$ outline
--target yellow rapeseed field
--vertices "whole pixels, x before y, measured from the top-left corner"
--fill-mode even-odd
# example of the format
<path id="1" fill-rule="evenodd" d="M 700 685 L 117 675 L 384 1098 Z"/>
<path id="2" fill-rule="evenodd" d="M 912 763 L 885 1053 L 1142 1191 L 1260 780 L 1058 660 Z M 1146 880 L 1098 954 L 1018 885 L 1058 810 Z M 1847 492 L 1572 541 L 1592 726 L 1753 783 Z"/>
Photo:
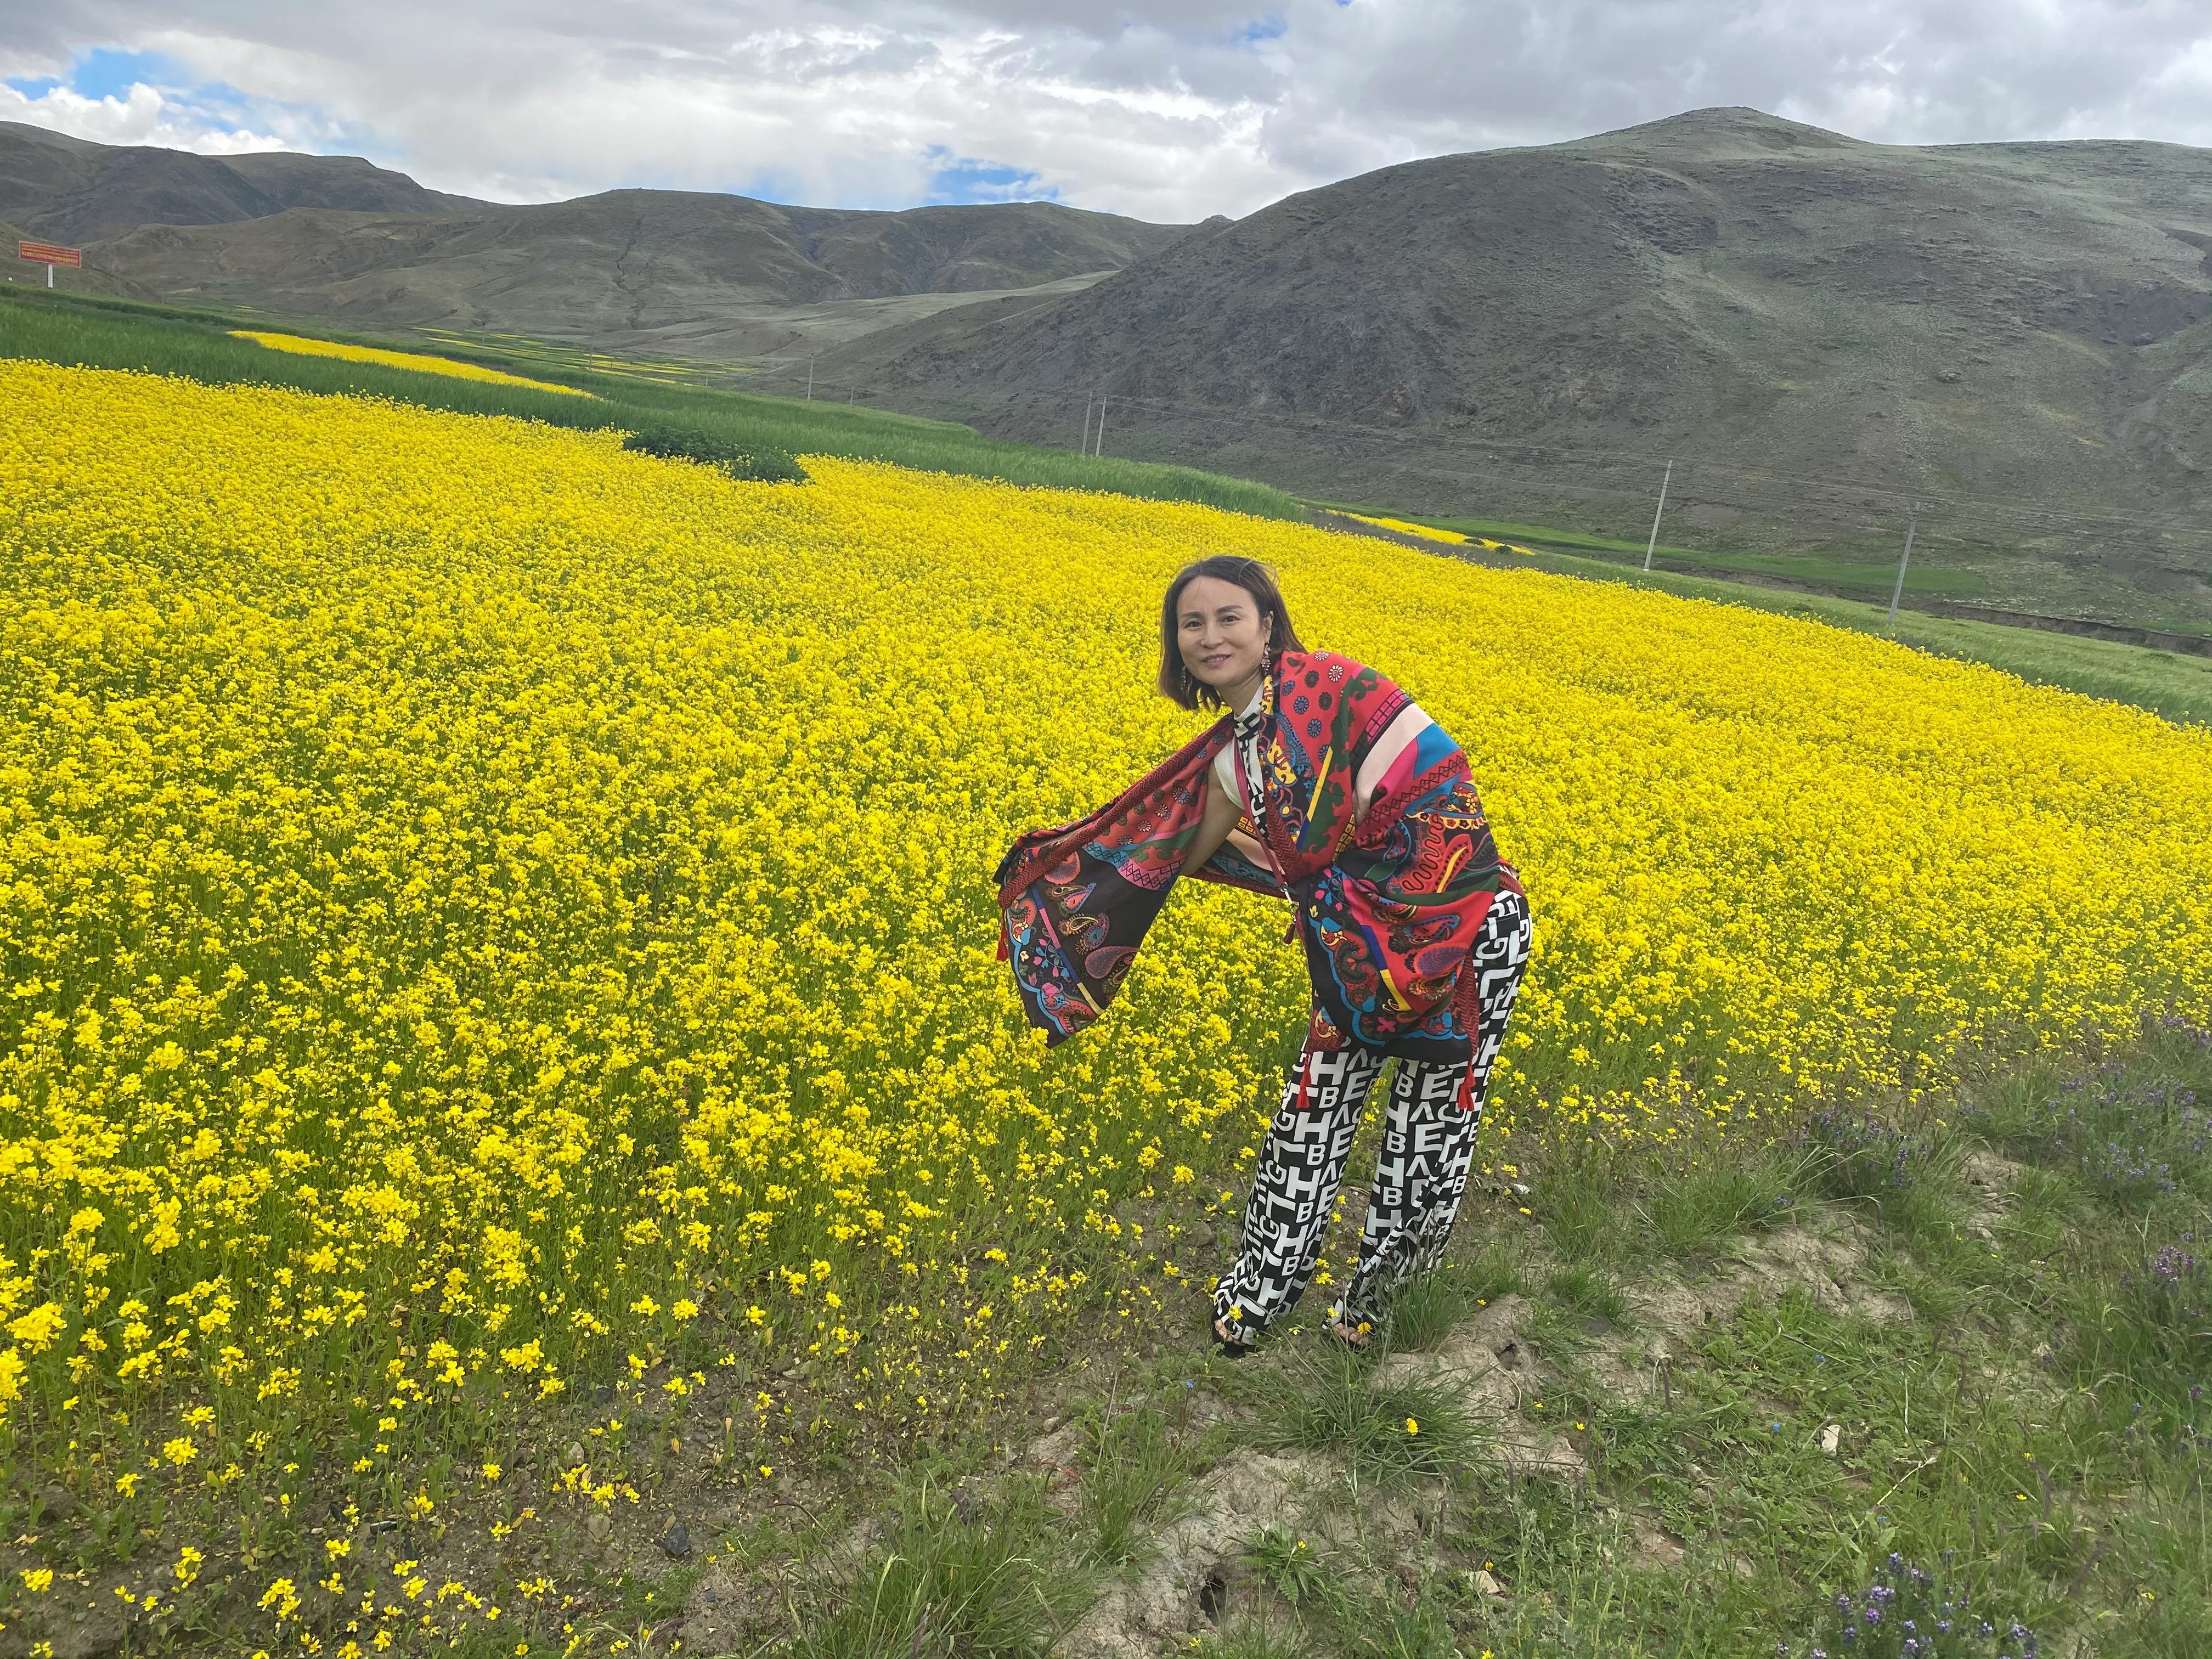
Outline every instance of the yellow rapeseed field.
<path id="1" fill-rule="evenodd" d="M 567 386 L 533 380 L 459 361 L 433 356 L 355 345 L 278 332 L 234 330 L 231 334 L 273 349 L 297 355 L 329 357 L 586 398 L 593 394 Z"/>
<path id="2" fill-rule="evenodd" d="M 1537 915 L 1538 954 L 1497 1084 L 1492 1132 L 1638 1139 L 1777 1115 L 1847 1088 L 1937 1085 L 1962 1044 L 2052 1043 L 2157 1009 L 2212 1015 L 2212 736 L 1794 619 L 1445 559 L 1190 506 L 1036 490 L 811 457 L 811 485 L 762 486 L 621 451 L 620 437 L 293 392 L 0 362 L 0 1443 L 115 1496 L 127 1528 L 166 1499 L 239 1484 L 290 1504 L 305 1466 L 352 1483 L 363 1513 L 444 1502 L 428 1455 L 482 1391 L 550 1396 L 609 1360 L 675 1392 L 749 1343 L 842 1357 L 855 1410 L 911 1425 L 951 1404 L 896 1356 L 941 1342 L 980 1386 L 1082 1288 L 1075 1245 L 1115 1249 L 1124 1197 L 1233 1189 L 1304 1016 L 1305 985 L 1278 905 L 1220 889 L 1180 892 L 1103 1029 L 1048 1055 L 996 961 L 992 866 L 1017 831 L 1088 810 L 1196 729 L 1151 690 L 1158 592 L 1185 560 L 1232 550 L 1274 562 L 1305 638 L 1382 667 L 1462 740 Z M 1144 1258 L 1143 1295 L 1176 1295 L 1182 1267 Z M 576 1501 L 624 1502 L 614 1482 L 582 1480 Z"/>
<path id="3" fill-rule="evenodd" d="M 1492 550 L 1500 550 L 1528 555 L 1534 550 L 1522 545 L 1448 530 L 1428 525 L 1392 518 L 1347 513 L 1341 516 L 1399 533 L 1451 545 L 1472 545 Z"/>

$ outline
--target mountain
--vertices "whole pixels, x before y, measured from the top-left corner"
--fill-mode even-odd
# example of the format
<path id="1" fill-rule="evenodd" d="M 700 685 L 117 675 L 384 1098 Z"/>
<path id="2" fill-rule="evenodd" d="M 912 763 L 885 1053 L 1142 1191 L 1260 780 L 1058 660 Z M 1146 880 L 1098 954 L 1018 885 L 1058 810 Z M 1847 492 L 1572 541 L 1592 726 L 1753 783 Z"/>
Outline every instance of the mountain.
<path id="1" fill-rule="evenodd" d="M 434 325 L 539 333 L 724 357 L 756 356 L 801 340 L 832 341 L 921 317 L 979 295 L 1058 294 L 1157 252 L 1184 230 L 1042 203 L 933 207 L 892 212 L 793 208 L 719 193 L 627 189 L 562 203 L 512 207 L 442 194 L 360 159 L 276 153 L 213 158 L 158 149 L 109 147 L 0 122 L 0 216 L 29 237 L 76 244 L 117 290 L 371 326 Z"/>
<path id="2" fill-rule="evenodd" d="M 2120 608 L 2212 622 L 2212 151 L 2142 142 L 1885 147 L 1734 108 L 1703 112 L 1569 143 L 1409 162 L 1292 197 L 1239 222 L 1215 222 L 1085 291 L 1000 316 L 960 311 L 864 337 L 823 356 L 823 381 L 872 389 L 874 402 L 969 421 L 994 435 L 1072 445 L 1093 393 L 1109 397 L 1107 450 L 1257 476 L 1310 495 L 1645 536 L 1664 460 L 1674 459 L 1669 532 L 1740 550 L 1814 545 L 1893 560 L 1915 496 L 1933 499 L 1922 556 L 1957 566 L 1993 605 Z"/>
<path id="3" fill-rule="evenodd" d="M 740 308 L 1008 290 L 1118 269 L 1172 240 L 1181 230 L 1039 202 L 870 212 L 788 208 L 730 195 L 628 189 L 553 204 L 404 215 L 301 210 L 237 224 L 146 226 L 102 246 L 107 265 L 161 294 L 383 325 L 435 325 L 607 339 L 714 322 Z"/>
<path id="4" fill-rule="evenodd" d="M 109 240 L 143 225 L 213 225 L 249 221 L 300 207 L 429 215 L 485 204 L 427 190 L 406 175 L 379 168 L 362 159 L 269 152 L 216 158 L 155 147 L 116 147 L 78 140 L 21 124 L 0 122 L 0 216 L 34 239 L 80 246 Z"/>

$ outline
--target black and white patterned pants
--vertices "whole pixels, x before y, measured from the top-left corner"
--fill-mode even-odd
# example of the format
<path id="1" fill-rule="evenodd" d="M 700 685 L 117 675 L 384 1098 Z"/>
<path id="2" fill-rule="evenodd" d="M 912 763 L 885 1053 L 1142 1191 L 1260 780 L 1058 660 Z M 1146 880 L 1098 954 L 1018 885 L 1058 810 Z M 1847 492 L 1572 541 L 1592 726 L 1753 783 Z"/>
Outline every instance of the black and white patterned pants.
<path id="1" fill-rule="evenodd" d="M 1469 1071 L 1457 1065 L 1400 1059 L 1393 1079 L 1357 1268 L 1330 1316 L 1358 1329 L 1376 1327 L 1391 1294 L 1405 1281 L 1435 1267 L 1449 1237 L 1463 1194 L 1488 1081 L 1530 951 L 1533 933 L 1525 899 L 1506 891 L 1491 907 L 1463 972 L 1479 975 L 1480 1028 L 1474 1036 L 1468 1107 L 1461 1106 L 1462 1083 Z M 1255 1176 L 1238 1259 L 1215 1287 L 1215 1315 L 1240 1344 L 1252 1343 L 1266 1325 L 1294 1308 L 1312 1278 L 1366 1097 L 1387 1057 L 1373 1050 L 1349 1048 L 1333 1052 L 1306 1051 L 1289 1079 Z"/>

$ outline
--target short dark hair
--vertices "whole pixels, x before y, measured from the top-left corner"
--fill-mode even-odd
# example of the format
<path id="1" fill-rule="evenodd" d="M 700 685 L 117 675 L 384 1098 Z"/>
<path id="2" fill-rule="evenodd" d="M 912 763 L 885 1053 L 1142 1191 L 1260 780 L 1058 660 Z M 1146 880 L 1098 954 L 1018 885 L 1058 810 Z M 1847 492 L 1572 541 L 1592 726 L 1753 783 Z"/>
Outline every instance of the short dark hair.
<path id="1" fill-rule="evenodd" d="M 1239 586 L 1250 594 L 1261 614 L 1272 623 L 1268 639 L 1274 652 L 1304 651 L 1273 571 L 1261 561 L 1242 556 L 1216 555 L 1185 566 L 1172 580 L 1163 600 L 1161 624 L 1162 653 L 1158 681 L 1159 691 L 1184 709 L 1218 709 L 1224 703 L 1215 689 L 1187 675 L 1180 648 L 1177 611 L 1182 592 L 1192 580 L 1208 576 Z"/>

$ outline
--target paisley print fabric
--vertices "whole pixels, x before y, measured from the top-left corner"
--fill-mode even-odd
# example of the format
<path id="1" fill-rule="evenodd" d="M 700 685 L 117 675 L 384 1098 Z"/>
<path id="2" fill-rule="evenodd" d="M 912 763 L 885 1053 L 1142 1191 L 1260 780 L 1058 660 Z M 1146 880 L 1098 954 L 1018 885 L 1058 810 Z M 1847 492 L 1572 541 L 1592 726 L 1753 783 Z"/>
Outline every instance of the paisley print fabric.
<path id="1" fill-rule="evenodd" d="M 1261 810 L 1242 809 L 1237 827 L 1261 860 L 1227 843 L 1198 870 L 1185 870 L 1187 851 L 1203 818 L 1208 769 L 1235 737 L 1227 714 L 1115 799 L 1086 817 L 1021 836 L 999 866 L 1002 957 L 1011 961 L 1026 1012 L 1054 1044 L 1095 1022 L 1116 993 L 1173 881 L 1181 874 L 1290 898 L 1314 988 L 1309 1048 L 1324 1053 L 1350 1047 L 1421 1060 L 1465 1062 L 1479 1022 L 1480 987 L 1461 971 L 1497 894 L 1521 890 L 1514 871 L 1498 857 L 1462 750 L 1438 727 L 1429 726 L 1393 760 L 1362 819 L 1352 794 L 1362 766 L 1410 699 L 1377 672 L 1332 652 L 1285 653 L 1262 689 L 1256 744 L 1263 775 L 1244 780 Z"/>

